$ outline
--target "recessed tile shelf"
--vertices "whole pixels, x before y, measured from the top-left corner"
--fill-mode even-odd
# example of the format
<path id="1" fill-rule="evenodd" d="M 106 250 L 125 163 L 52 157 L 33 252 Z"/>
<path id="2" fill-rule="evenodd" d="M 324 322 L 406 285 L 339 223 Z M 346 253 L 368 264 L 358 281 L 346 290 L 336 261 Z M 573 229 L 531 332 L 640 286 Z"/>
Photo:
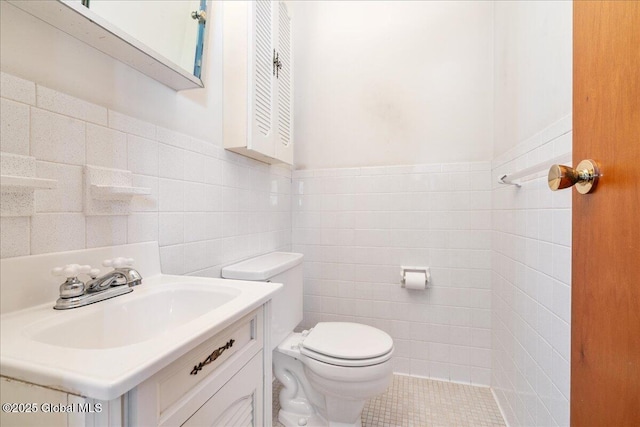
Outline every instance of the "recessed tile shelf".
<path id="1" fill-rule="evenodd" d="M 10 175 L 0 175 L 0 188 L 2 192 L 27 192 L 39 189 L 53 189 L 57 188 L 57 180 L 39 178 Z"/>
<path id="2" fill-rule="evenodd" d="M 107 185 L 95 185 L 91 185 L 91 194 L 94 199 L 101 200 L 128 200 L 135 196 L 151 195 L 151 189 L 144 187 L 111 186 Z"/>

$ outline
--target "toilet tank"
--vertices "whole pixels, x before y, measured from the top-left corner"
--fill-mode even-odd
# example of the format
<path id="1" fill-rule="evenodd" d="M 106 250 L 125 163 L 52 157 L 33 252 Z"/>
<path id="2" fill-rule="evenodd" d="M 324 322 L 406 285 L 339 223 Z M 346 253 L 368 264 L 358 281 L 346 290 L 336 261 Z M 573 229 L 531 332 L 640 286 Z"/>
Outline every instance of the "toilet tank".
<path id="1" fill-rule="evenodd" d="M 303 255 L 298 253 L 273 252 L 224 267 L 221 272 L 222 277 L 228 279 L 282 283 L 283 287 L 282 291 L 275 294 L 272 300 L 271 310 L 272 314 L 271 337 L 271 351 L 286 338 L 303 319 L 303 282 L 302 263 Z"/>

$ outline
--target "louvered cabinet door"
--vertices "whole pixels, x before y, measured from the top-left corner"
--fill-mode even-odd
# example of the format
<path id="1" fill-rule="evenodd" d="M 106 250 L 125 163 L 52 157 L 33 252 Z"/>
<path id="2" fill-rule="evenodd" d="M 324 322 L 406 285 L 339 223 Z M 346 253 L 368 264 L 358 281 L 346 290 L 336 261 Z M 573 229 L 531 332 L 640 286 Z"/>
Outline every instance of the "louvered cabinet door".
<path id="1" fill-rule="evenodd" d="M 262 367 L 262 351 L 255 356 L 191 417 L 182 426 L 201 427 L 209 426 L 214 427 L 257 427 L 265 425 L 264 414 L 262 404 L 263 400 Z"/>
<path id="2" fill-rule="evenodd" d="M 257 0 L 251 3 L 251 12 L 253 23 L 250 57 L 251 74 L 251 99 L 249 111 L 250 129 L 248 141 L 248 148 L 270 157 L 275 157 L 275 141 L 277 112 L 275 107 L 277 97 L 274 72 L 275 37 L 277 21 L 275 10 L 277 4 L 267 0 Z"/>
<path id="3" fill-rule="evenodd" d="M 291 14 L 285 2 L 262 0 L 249 1 L 221 1 L 223 24 L 223 135 L 225 149 L 268 163 L 293 163 L 293 70 L 292 21 Z"/>
<path id="4" fill-rule="evenodd" d="M 277 159 L 288 164 L 293 164 L 293 69 L 292 26 L 291 17 L 286 2 L 278 2 L 278 28 L 277 47 L 278 57 L 282 66 L 278 71 L 277 84 L 277 131 L 275 149 L 275 155 Z"/>

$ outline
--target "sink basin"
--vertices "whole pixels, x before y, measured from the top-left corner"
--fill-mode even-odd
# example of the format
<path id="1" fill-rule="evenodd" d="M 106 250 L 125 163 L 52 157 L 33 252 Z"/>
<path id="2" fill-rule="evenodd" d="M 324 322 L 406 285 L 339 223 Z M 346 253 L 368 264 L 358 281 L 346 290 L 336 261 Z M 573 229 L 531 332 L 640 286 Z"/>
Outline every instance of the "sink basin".
<path id="1" fill-rule="evenodd" d="M 148 340 L 162 333 L 191 321 L 229 302 L 241 293 L 238 289 L 207 289 L 183 284 L 176 289 L 165 289 L 140 295 L 131 294 L 132 298 L 124 300 L 112 299 L 109 304 L 101 305 L 99 311 L 97 305 L 89 306 L 91 309 L 73 316 L 65 316 L 57 321 L 32 325 L 24 331 L 32 340 L 61 347 L 84 349 L 104 349 L 130 345 Z"/>

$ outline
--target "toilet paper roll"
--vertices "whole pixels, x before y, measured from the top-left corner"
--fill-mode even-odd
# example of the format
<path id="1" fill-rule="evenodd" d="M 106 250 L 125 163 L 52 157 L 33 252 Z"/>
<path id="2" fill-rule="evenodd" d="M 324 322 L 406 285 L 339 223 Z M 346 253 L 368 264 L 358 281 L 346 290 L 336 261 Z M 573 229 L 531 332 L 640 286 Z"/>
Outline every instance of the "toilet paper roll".
<path id="1" fill-rule="evenodd" d="M 407 289 L 418 290 L 424 290 L 426 287 L 426 276 L 424 272 L 405 272 L 405 286 Z"/>

